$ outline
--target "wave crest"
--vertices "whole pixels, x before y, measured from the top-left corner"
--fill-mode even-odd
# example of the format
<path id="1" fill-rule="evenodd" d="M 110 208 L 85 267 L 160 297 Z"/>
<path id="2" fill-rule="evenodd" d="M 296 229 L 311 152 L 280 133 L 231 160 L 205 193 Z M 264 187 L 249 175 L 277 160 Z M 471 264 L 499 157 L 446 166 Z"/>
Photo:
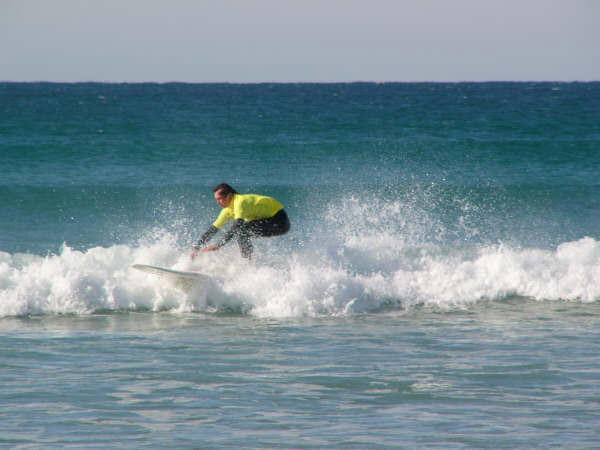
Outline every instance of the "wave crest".
<path id="1" fill-rule="evenodd" d="M 241 260 L 234 245 L 215 254 L 201 256 L 191 263 L 187 253 L 177 249 L 173 237 L 166 233 L 154 243 L 135 247 L 120 245 L 107 248 L 97 247 L 81 252 L 64 245 L 59 254 L 42 257 L 34 255 L 0 253 L 0 317 L 42 314 L 89 314 L 101 311 L 146 310 L 155 311 L 238 312 L 264 317 L 330 316 L 423 306 L 447 309 L 467 307 L 483 300 L 498 300 L 518 296 L 544 301 L 562 300 L 578 302 L 596 302 L 600 297 L 600 242 L 589 237 L 561 244 L 553 250 L 512 248 L 504 245 L 474 247 L 451 251 L 435 245 L 410 247 L 401 239 L 350 236 L 335 249 L 326 249 L 319 253 L 309 249 L 302 249 L 286 255 L 265 243 L 258 261 L 251 263 Z M 134 263 L 145 263 L 185 270 L 196 270 L 211 276 L 213 283 L 205 289 L 182 292 L 161 279 L 132 269 Z"/>

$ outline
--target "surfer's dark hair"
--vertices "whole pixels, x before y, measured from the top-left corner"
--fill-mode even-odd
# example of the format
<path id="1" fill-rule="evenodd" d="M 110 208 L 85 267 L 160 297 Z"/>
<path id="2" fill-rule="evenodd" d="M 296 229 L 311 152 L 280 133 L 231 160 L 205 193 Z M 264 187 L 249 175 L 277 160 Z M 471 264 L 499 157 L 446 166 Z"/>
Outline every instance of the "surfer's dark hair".
<path id="1" fill-rule="evenodd" d="M 226 183 L 221 183 L 213 189 L 213 193 L 220 192 L 225 196 L 230 194 L 237 194 L 237 192 L 233 187 Z"/>

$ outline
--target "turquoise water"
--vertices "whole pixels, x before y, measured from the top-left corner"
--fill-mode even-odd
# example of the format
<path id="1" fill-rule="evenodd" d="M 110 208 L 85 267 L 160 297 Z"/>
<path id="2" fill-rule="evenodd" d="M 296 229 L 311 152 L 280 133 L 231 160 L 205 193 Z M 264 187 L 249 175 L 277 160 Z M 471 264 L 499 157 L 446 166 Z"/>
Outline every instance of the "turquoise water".
<path id="1" fill-rule="evenodd" d="M 314 84 L 205 85 L 0 83 L 0 200 L 3 206 L 0 218 L 0 442 L 8 447 L 247 448 L 470 448 L 595 447 L 600 440 L 598 410 L 600 295 L 600 187 L 596 175 L 600 157 L 600 83 Z M 256 242 L 257 258 L 250 264 L 241 259 L 234 244 L 190 262 L 190 246 L 219 213 L 210 188 L 225 180 L 240 191 L 273 195 L 283 203 L 293 222 L 288 236 Z M 163 280 L 131 269 L 135 262 L 207 273 L 213 280 L 206 290 L 180 291 Z"/>
<path id="2" fill-rule="evenodd" d="M 128 314 L 63 317 L 10 318 L 2 321 L 2 443 L 18 446 L 126 447 L 229 448 L 342 448 L 447 447 L 471 448 L 596 447 L 598 442 L 598 309 L 592 305 L 539 305 L 534 302 L 516 301 L 478 306 L 469 311 L 440 312 L 426 311 L 333 318 L 328 317 L 279 320 L 195 314 Z"/>

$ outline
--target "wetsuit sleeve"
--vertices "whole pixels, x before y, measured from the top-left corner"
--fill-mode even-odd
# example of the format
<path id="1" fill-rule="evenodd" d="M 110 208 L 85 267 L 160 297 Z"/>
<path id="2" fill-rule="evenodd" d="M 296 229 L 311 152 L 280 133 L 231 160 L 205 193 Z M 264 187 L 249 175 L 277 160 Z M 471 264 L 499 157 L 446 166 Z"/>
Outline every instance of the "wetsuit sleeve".
<path id="1" fill-rule="evenodd" d="M 244 223 L 244 219 L 235 219 L 232 226 L 231 227 L 223 237 L 221 240 L 217 245 L 218 247 L 222 247 L 237 234 L 240 232 L 242 227 Z"/>
<path id="2" fill-rule="evenodd" d="M 220 230 L 214 226 L 210 226 L 207 230 L 201 237 L 193 248 L 198 249 L 206 244 L 212 237 L 215 234 Z"/>

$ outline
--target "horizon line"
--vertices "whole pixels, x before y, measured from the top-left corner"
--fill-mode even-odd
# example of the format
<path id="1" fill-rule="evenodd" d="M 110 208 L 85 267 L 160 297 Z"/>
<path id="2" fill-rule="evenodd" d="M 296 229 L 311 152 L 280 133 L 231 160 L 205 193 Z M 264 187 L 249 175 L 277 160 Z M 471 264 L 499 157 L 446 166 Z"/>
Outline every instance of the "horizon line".
<path id="1" fill-rule="evenodd" d="M 561 79 L 546 79 L 512 80 L 508 79 L 470 80 L 463 80 L 388 80 L 384 81 L 380 80 L 313 81 L 236 81 L 180 81 L 176 80 L 166 81 L 155 81 L 151 80 L 143 81 L 110 81 L 86 80 L 68 81 L 46 80 L 0 80 L 1 84 L 16 83 L 25 84 L 29 83 L 62 84 L 225 84 L 248 85 L 273 84 L 320 84 L 324 85 L 331 84 L 439 84 L 486 83 L 591 83 L 600 82 L 600 79 L 596 80 L 586 79 L 572 79 L 567 80 Z"/>

